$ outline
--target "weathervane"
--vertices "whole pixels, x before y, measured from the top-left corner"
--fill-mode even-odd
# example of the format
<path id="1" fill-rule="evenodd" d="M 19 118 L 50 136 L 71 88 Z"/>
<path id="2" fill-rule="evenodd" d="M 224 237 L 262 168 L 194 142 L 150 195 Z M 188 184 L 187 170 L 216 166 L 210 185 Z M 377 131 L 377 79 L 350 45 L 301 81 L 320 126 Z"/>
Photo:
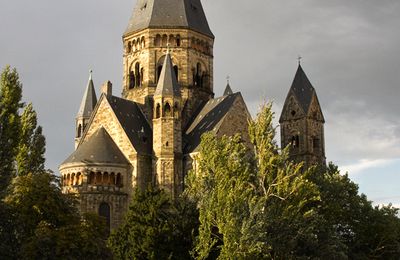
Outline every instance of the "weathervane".
<path id="1" fill-rule="evenodd" d="M 230 83 L 230 77 L 229 75 L 226 77 L 227 81 L 228 86 Z"/>
<path id="2" fill-rule="evenodd" d="M 297 59 L 298 59 L 298 64 L 301 65 L 301 60 L 304 58 L 299 55 Z"/>

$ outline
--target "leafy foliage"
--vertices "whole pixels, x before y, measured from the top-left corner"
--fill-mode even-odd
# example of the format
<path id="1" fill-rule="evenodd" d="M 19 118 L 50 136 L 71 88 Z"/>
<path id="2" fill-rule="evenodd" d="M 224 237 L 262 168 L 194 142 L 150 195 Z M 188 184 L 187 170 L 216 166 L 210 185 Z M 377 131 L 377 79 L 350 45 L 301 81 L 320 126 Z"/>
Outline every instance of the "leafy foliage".
<path id="1" fill-rule="evenodd" d="M 22 84 L 20 83 L 17 71 L 7 66 L 1 74 L 0 85 L 0 164 L 0 197 L 4 196 L 7 188 L 11 180 L 15 173 L 14 164 L 14 159 L 17 153 L 17 148 L 20 129 L 19 110 L 22 106 L 21 100 L 22 94 Z"/>
<path id="2" fill-rule="evenodd" d="M 249 135 L 253 148 L 249 149 L 243 144 L 240 136 L 219 138 L 210 134 L 203 136 L 198 162 L 198 172 L 192 173 L 189 179 L 189 186 L 186 193 L 198 203 L 200 223 L 199 232 L 194 250 L 196 257 L 200 259 L 257 259 L 261 258 L 274 259 L 361 259 L 374 258 L 395 259 L 399 257 L 400 221 L 397 215 L 398 211 L 390 206 L 381 208 L 372 206 L 365 196 L 358 194 L 358 187 L 345 175 L 341 175 L 336 166 L 304 169 L 303 165 L 288 161 L 288 149 L 279 150 L 274 140 L 275 130 L 272 124 L 273 115 L 270 104 L 264 106 L 254 121 L 249 122 Z"/>
<path id="3" fill-rule="evenodd" d="M 18 147 L 18 153 L 16 157 L 17 167 L 17 175 L 25 175 L 31 172 L 40 172 L 44 171 L 44 166 L 45 158 L 44 160 L 45 146 L 45 139 L 42 134 L 42 130 L 41 126 L 37 126 L 37 117 L 36 113 L 33 109 L 32 104 L 28 104 L 24 109 L 20 119 L 21 123 L 21 130 Z"/>
<path id="4" fill-rule="evenodd" d="M 169 195 L 160 189 L 149 188 L 145 191 L 136 190 L 124 222 L 120 227 L 111 234 L 108 243 L 116 259 L 186 259 L 190 258 L 190 250 L 192 245 L 193 233 L 197 226 L 197 215 L 194 205 L 182 198 L 180 198 L 175 201 L 170 198 Z"/>

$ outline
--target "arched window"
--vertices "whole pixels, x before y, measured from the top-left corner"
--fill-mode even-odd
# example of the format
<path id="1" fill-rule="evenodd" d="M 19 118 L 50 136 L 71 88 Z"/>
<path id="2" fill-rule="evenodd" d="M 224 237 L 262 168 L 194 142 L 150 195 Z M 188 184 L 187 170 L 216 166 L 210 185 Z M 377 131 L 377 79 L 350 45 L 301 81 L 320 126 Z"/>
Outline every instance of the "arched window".
<path id="1" fill-rule="evenodd" d="M 159 65 L 157 68 L 157 83 L 158 81 L 159 80 L 162 69 L 162 65 Z"/>
<path id="2" fill-rule="evenodd" d="M 137 37 L 136 44 L 136 50 L 139 50 L 141 45 L 140 43 L 140 39 L 138 38 Z"/>
<path id="3" fill-rule="evenodd" d="M 314 151 L 315 151 L 317 152 L 320 148 L 320 139 L 316 137 L 313 137 L 313 147 Z"/>
<path id="4" fill-rule="evenodd" d="M 82 183 L 82 176 L 80 172 L 78 172 L 76 176 L 76 185 L 79 185 L 79 187 Z"/>
<path id="5" fill-rule="evenodd" d="M 135 85 L 135 76 L 133 71 L 130 71 L 129 74 L 129 89 L 133 89 Z"/>
<path id="6" fill-rule="evenodd" d="M 95 182 L 95 173 L 94 172 L 90 172 L 89 177 L 88 183 L 90 184 L 94 184 Z"/>
<path id="7" fill-rule="evenodd" d="M 179 70 L 177 65 L 173 66 L 173 67 L 175 74 L 175 75 L 178 81 L 178 76 Z"/>
<path id="8" fill-rule="evenodd" d="M 145 40 L 144 35 L 141 39 L 141 47 L 144 48 L 145 48 Z"/>
<path id="9" fill-rule="evenodd" d="M 181 46 L 181 40 L 180 35 L 177 35 L 176 38 L 176 46 L 179 47 Z"/>
<path id="10" fill-rule="evenodd" d="M 110 176 L 109 182 L 111 185 L 115 185 L 116 184 L 115 181 L 116 181 L 115 174 L 113 171 Z"/>
<path id="11" fill-rule="evenodd" d="M 171 107 L 169 103 L 167 102 L 164 107 L 164 116 L 169 117 L 171 116 Z"/>
<path id="12" fill-rule="evenodd" d="M 122 182 L 123 184 L 122 180 L 123 182 L 122 178 L 121 173 L 118 173 L 116 177 L 116 185 L 117 187 L 121 187 L 123 186 Z"/>
<path id="13" fill-rule="evenodd" d="M 105 186 L 106 185 L 109 183 L 109 176 L 108 172 L 104 172 L 103 174 L 103 178 L 102 182 Z"/>
<path id="14" fill-rule="evenodd" d="M 97 172 L 96 174 L 95 183 L 97 185 L 101 185 L 102 183 L 102 176 L 101 172 Z"/>
<path id="15" fill-rule="evenodd" d="M 155 118 L 157 118 L 155 119 L 160 118 L 161 114 L 161 108 L 160 104 L 157 104 L 155 114 Z"/>
<path id="16" fill-rule="evenodd" d="M 203 83 L 202 81 L 203 77 L 204 76 L 202 71 L 202 67 L 200 63 L 197 63 L 195 71 L 194 80 L 194 85 L 200 87 L 202 87 Z"/>
<path id="17" fill-rule="evenodd" d="M 99 216 L 103 217 L 105 219 L 106 223 L 106 226 L 109 233 L 110 229 L 111 215 L 110 205 L 108 203 L 102 202 L 99 207 L 98 214 L 99 212 Z"/>
<path id="18" fill-rule="evenodd" d="M 82 126 L 83 125 L 79 124 L 77 129 L 77 133 L 76 137 L 79 138 L 82 136 Z"/>
<path id="19" fill-rule="evenodd" d="M 294 148 L 298 149 L 300 146 L 300 140 L 299 135 L 294 135 L 296 136 L 292 136 L 291 141 L 291 146 Z"/>
<path id="20" fill-rule="evenodd" d="M 168 42 L 170 46 L 175 46 L 175 39 L 174 35 L 169 35 L 169 41 Z"/>
<path id="21" fill-rule="evenodd" d="M 154 41 L 154 45 L 157 47 L 160 47 L 161 45 L 161 35 L 157 34 Z"/>
<path id="22" fill-rule="evenodd" d="M 137 47 L 136 49 L 136 40 L 133 40 L 132 43 L 132 51 L 136 51 Z"/>
<path id="23" fill-rule="evenodd" d="M 132 49 L 132 45 L 131 42 L 128 42 L 127 48 L 127 52 L 128 54 L 131 53 Z"/>
<path id="24" fill-rule="evenodd" d="M 75 173 L 72 173 L 71 178 L 71 185 L 74 186 L 75 184 Z"/>
<path id="25" fill-rule="evenodd" d="M 168 37 L 165 33 L 162 37 L 162 45 L 163 47 L 167 46 L 168 41 Z"/>
<path id="26" fill-rule="evenodd" d="M 136 77 L 135 85 L 136 87 L 140 86 L 141 79 L 140 68 L 140 63 L 136 63 L 135 66 L 135 79 Z"/>

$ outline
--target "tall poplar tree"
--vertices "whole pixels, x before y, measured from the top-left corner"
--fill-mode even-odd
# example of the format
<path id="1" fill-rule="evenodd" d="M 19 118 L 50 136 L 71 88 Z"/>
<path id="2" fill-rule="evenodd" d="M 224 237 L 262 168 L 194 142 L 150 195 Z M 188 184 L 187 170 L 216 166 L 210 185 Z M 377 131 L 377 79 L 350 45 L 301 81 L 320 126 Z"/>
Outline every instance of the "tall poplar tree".
<path id="1" fill-rule="evenodd" d="M 17 175 L 25 175 L 29 173 L 36 173 L 44 171 L 44 166 L 45 160 L 44 156 L 45 150 L 45 139 L 42 134 L 42 130 L 41 126 L 37 126 L 37 115 L 33 108 L 31 103 L 25 107 L 20 120 L 20 125 L 21 125 L 19 142 L 17 150 L 18 153 L 16 157 L 17 167 Z"/>
<path id="2" fill-rule="evenodd" d="M 22 85 L 19 80 L 19 76 L 16 69 L 11 69 L 8 65 L 1 74 L 0 85 L 0 164 L 0 197 L 4 197 L 7 188 L 15 172 L 15 158 L 19 141 L 20 127 L 19 109 L 24 105 L 21 103 L 22 91 Z"/>

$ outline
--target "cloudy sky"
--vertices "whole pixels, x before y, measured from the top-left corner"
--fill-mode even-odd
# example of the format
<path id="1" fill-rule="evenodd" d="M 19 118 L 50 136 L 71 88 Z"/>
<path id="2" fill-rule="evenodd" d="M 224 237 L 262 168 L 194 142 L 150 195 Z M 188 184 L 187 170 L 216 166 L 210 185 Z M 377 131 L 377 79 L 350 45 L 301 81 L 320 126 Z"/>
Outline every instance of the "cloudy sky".
<path id="1" fill-rule="evenodd" d="M 400 106 L 398 100 L 400 96 L 400 0 L 329 0 L 259 0 L 243 1 L 221 0 L 202 0 L 211 28 L 216 36 L 214 52 L 215 58 L 215 93 L 220 96 L 226 84 L 226 76 L 230 75 L 232 89 L 242 92 L 253 115 L 264 98 L 275 101 L 275 112 L 279 113 L 297 68 L 297 57 L 301 54 L 303 68 L 316 89 L 326 118 L 326 151 L 328 159 L 339 165 L 343 172 L 348 171 L 352 179 L 360 185 L 360 190 L 376 203 L 393 203 L 400 207 Z M 89 69 L 93 69 L 96 87 L 106 80 L 114 82 L 114 95 L 121 93 L 122 65 L 122 36 L 136 0 L 107 1 L 103 0 L 73 0 L 65 1 L 43 0 L 15 0 L 0 2 L 0 67 L 10 64 L 18 69 L 24 86 L 24 101 L 33 102 L 47 139 L 47 166 L 56 171 L 60 163 L 73 151 L 74 137 L 74 119 L 87 82 Z"/>

